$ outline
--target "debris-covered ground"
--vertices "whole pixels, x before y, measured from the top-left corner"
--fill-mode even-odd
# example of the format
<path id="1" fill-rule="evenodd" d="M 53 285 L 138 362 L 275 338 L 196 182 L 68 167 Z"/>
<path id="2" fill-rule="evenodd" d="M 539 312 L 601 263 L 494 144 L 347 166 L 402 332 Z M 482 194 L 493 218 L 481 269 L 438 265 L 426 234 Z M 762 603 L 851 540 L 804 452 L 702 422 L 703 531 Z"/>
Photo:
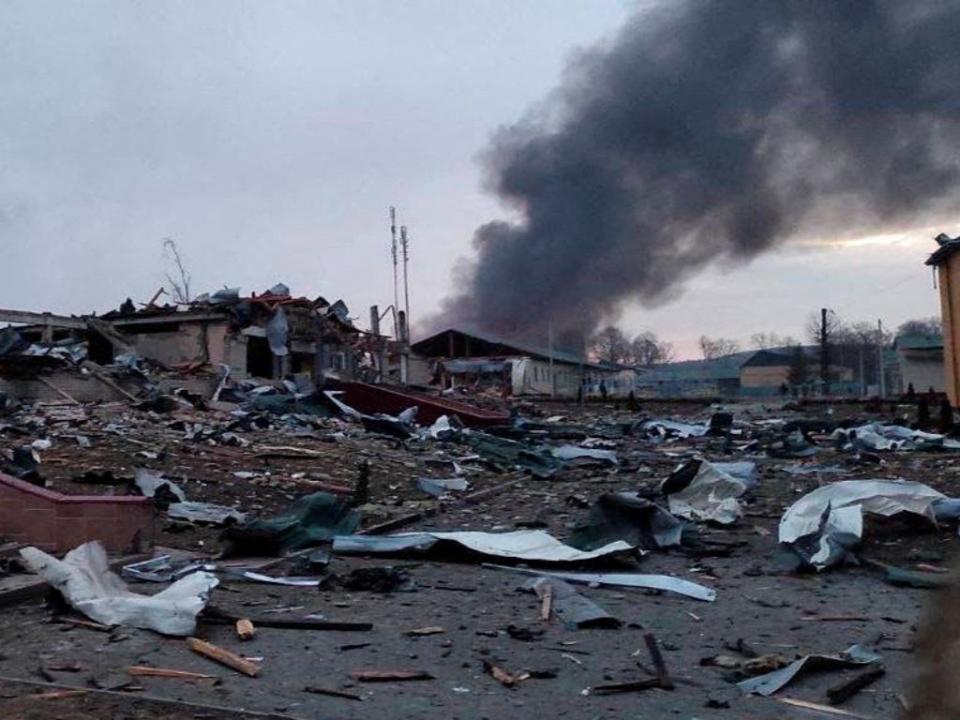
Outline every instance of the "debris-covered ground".
<path id="1" fill-rule="evenodd" d="M 182 498 L 157 493 L 157 550 L 220 579 L 199 616 L 195 636 L 254 664 L 254 678 L 193 651 L 184 637 L 164 636 L 128 623 L 95 622 L 97 610 L 81 613 L 41 595 L 6 607 L 0 617 L 0 703 L 19 717 L 219 717 L 218 710 L 154 703 L 153 699 L 298 717 L 497 718 L 546 709 L 562 717 L 807 717 L 837 709 L 865 717 L 895 718 L 909 702 L 917 629 L 932 586 L 943 584 L 957 542 L 953 499 L 960 491 L 952 439 L 902 430 L 914 422 L 912 407 L 738 405 L 652 404 L 631 411 L 623 405 L 540 403 L 523 406 L 509 427 L 464 431 L 455 424 L 418 428 L 404 419 L 379 418 L 380 424 L 328 412 L 305 415 L 178 408 L 169 412 L 110 405 L 25 407 L 0 416 L 0 468 L 67 494 L 138 493 L 137 470 L 170 482 Z M 811 498 L 812 530 L 790 548 L 777 542 L 784 510 L 813 490 L 842 481 L 900 479 L 923 484 L 836 485 L 822 507 Z M 837 656 L 817 672 L 803 672 L 765 698 L 737 685 L 811 654 Z M 226 530 L 171 517 L 176 500 L 230 507 L 247 516 Z M 537 531 L 561 540 L 575 562 L 544 560 L 542 543 L 518 560 L 494 544 L 511 532 L 520 544 L 544 539 Z M 475 531 L 493 536 L 406 539 L 391 550 L 345 531 L 358 518 L 357 532 L 374 539 L 401 532 Z M 253 522 L 283 514 L 298 498 L 319 493 L 297 527 Z M 590 572 L 596 582 L 540 584 L 530 572 Z M 614 574 L 657 576 L 668 590 L 610 585 Z M 712 602 L 672 592 L 671 578 L 717 594 Z M 15 548 L 7 548 L 0 565 L 14 580 L 24 574 Z M 124 572 L 131 591 L 154 595 L 170 582 L 141 582 Z M 256 635 L 243 642 L 233 624 L 234 618 L 251 618 Z M 300 586 L 264 583 L 242 575 L 246 570 Z M 862 676 L 870 682 L 860 690 L 840 687 Z M 155 677 L 156 668 L 199 676 Z M 62 687 L 88 689 L 85 695 L 56 695 Z M 336 544 L 316 539 L 335 525 Z"/>

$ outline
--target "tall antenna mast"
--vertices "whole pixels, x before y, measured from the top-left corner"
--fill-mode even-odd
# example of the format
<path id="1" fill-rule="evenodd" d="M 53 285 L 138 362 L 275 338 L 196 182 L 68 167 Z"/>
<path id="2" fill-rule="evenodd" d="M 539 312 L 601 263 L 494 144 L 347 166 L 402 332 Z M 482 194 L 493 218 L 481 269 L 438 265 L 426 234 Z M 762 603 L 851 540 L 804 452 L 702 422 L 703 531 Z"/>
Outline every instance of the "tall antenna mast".
<path id="1" fill-rule="evenodd" d="M 409 291 L 408 288 L 408 260 L 409 262 L 407 228 L 405 225 L 401 227 L 401 239 L 403 262 L 403 274 L 405 311 L 406 321 L 406 326 L 409 330 L 410 324 Z"/>
<path id="2" fill-rule="evenodd" d="M 391 238 L 392 242 L 391 247 L 393 270 L 394 300 L 393 308 L 394 324 L 394 337 L 399 339 L 399 330 L 397 322 L 398 302 L 398 247 L 396 231 L 396 210 L 394 206 L 389 206 Z"/>

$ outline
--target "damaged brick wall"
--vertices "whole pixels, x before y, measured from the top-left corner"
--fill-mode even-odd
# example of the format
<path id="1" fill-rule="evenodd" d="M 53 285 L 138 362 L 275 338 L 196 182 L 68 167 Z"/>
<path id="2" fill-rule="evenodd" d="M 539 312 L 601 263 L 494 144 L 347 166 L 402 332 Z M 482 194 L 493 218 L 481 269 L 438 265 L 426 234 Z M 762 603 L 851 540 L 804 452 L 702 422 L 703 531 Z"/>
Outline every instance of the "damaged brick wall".
<path id="1" fill-rule="evenodd" d="M 123 401 L 124 397 L 109 386 L 92 376 L 81 374 L 78 370 L 69 369 L 55 371 L 41 376 L 48 382 L 44 383 L 35 378 L 0 378 L 0 392 L 5 392 L 8 396 L 22 401 L 63 403 L 65 399 L 53 388 L 58 388 L 79 402 Z"/>
<path id="2" fill-rule="evenodd" d="M 45 489 L 0 473 L 0 536 L 6 540 L 34 546 L 46 551 L 61 554 L 87 541 L 100 540 L 109 552 L 146 552 L 153 544 L 154 507 L 151 499 L 135 496 L 70 496 Z"/>

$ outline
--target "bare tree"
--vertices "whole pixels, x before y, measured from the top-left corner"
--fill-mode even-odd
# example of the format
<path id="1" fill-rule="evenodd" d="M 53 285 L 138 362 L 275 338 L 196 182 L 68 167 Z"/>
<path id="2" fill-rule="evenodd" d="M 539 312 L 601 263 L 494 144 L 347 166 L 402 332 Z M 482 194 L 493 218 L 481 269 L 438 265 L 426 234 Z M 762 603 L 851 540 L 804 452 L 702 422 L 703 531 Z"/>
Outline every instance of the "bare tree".
<path id="1" fill-rule="evenodd" d="M 702 335 L 699 340 L 699 345 L 704 359 L 709 360 L 715 359 L 736 353 L 740 351 L 740 346 L 736 341 L 724 338 L 712 338 Z"/>
<path id="2" fill-rule="evenodd" d="M 599 360 L 614 363 L 622 363 L 628 361 L 630 357 L 630 343 L 621 329 L 614 326 L 607 326 L 591 338 L 588 344 L 589 352 Z"/>
<path id="3" fill-rule="evenodd" d="M 815 312 L 810 314 L 806 326 L 806 333 L 808 342 L 813 345 L 821 345 L 822 317 L 820 312 Z M 844 329 L 844 323 L 840 316 L 832 311 L 828 311 L 826 315 L 826 329 L 827 345 L 835 344 L 837 337 Z"/>
<path id="4" fill-rule="evenodd" d="M 177 304 L 189 304 L 192 299 L 190 283 L 191 277 L 186 268 L 184 260 L 175 241 L 168 237 L 163 240 L 162 245 L 165 259 L 172 264 L 175 277 L 168 273 L 164 273 L 170 288 L 170 294 Z"/>
<path id="5" fill-rule="evenodd" d="M 926 337 L 938 337 L 942 335 L 942 323 L 940 318 L 936 317 L 928 317 L 930 318 L 917 319 L 906 321 L 897 328 L 896 335 L 920 335 Z"/>
<path id="6" fill-rule="evenodd" d="M 630 362 L 635 365 L 645 367 L 671 362 L 675 357 L 675 351 L 671 343 L 662 341 L 657 338 L 656 334 L 650 331 L 645 331 L 634 338 L 630 344 Z"/>
<path id="7" fill-rule="evenodd" d="M 751 346 L 756 349 L 763 349 L 792 347 L 797 345 L 797 341 L 791 336 L 782 336 L 774 332 L 760 332 L 752 335 L 750 341 Z"/>

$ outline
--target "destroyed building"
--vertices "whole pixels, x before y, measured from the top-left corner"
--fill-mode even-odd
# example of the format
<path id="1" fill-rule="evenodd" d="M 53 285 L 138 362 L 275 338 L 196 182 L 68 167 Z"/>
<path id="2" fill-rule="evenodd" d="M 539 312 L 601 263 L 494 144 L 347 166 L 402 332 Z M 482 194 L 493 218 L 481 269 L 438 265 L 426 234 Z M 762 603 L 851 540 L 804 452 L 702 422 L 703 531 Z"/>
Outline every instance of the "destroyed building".
<path id="1" fill-rule="evenodd" d="M 0 389 L 15 398 L 45 398 L 59 390 L 81 400 L 100 399 L 111 386 L 96 369 L 141 358 L 161 370 L 193 376 L 193 388 L 208 395 L 226 373 L 234 380 L 276 380 L 295 375 L 314 382 L 328 378 L 377 380 L 383 370 L 387 339 L 356 328 L 342 299 L 331 304 L 323 298 L 292 297 L 285 286 L 279 285 L 264 293 L 242 296 L 236 288 L 201 296 L 189 304 L 159 306 L 153 303 L 137 309 L 129 300 L 119 309 L 100 316 L 64 316 L 0 309 L 0 320 L 21 325 L 4 331 L 4 342 L 0 343 Z M 78 375 L 76 366 L 86 371 Z"/>
<path id="2" fill-rule="evenodd" d="M 600 397 L 605 392 L 610 397 L 627 397 L 635 388 L 636 371 L 632 368 L 611 363 L 595 362 L 576 352 L 555 348 L 538 348 L 506 339 L 455 329 L 448 329 L 412 344 L 413 355 L 430 360 L 430 380 L 445 389 L 467 386 L 495 388 L 507 396 L 549 396 L 561 398 L 575 398 L 582 394 L 588 397 Z"/>

